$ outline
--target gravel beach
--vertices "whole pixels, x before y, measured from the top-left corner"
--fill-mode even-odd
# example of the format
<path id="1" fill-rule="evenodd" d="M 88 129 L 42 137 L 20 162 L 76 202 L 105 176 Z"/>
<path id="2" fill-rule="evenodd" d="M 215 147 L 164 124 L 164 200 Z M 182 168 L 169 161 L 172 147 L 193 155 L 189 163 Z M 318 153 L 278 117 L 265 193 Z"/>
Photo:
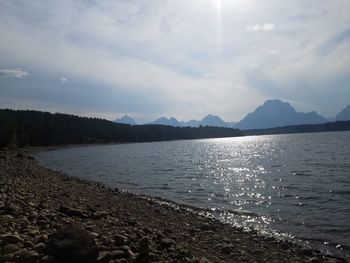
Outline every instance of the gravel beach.
<path id="1" fill-rule="evenodd" d="M 100 184 L 74 179 L 40 166 L 30 153 L 22 151 L 0 151 L 0 262 L 21 262 L 25 263 L 64 262 L 194 262 L 202 263 L 213 262 L 348 262 L 344 259 L 323 255 L 313 250 L 302 248 L 290 243 L 281 242 L 223 224 L 216 220 L 205 217 L 180 207 L 173 206 L 154 200 L 108 188 Z"/>

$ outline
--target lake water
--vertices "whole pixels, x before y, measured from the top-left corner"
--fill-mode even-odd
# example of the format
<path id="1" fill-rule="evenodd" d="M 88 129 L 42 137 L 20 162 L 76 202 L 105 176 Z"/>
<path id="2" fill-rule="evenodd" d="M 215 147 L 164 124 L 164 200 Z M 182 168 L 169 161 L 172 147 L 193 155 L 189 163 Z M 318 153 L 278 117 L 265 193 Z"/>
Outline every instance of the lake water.
<path id="1" fill-rule="evenodd" d="M 237 226 L 256 229 L 262 233 L 284 238 L 300 239 L 309 242 L 325 252 L 349 254 L 350 238 L 350 132 L 331 132 L 327 133 L 257 136 L 230 138 L 112 145 L 62 149 L 37 153 L 36 156 L 43 165 L 52 169 L 61 171 L 72 176 L 100 182 L 110 186 L 136 193 L 140 193 L 155 197 L 160 197 L 183 204 L 209 211 L 213 216 Z"/>

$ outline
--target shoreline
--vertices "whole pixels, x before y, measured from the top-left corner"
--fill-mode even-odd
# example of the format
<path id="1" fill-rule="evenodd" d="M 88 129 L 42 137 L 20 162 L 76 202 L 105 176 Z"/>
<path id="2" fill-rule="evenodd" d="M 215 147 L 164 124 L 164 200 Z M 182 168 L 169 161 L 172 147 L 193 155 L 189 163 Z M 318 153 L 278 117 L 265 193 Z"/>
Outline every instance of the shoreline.
<path id="1" fill-rule="evenodd" d="M 303 248 L 288 242 L 282 242 L 238 229 L 210 218 L 188 211 L 180 205 L 177 207 L 167 204 L 167 200 L 159 200 L 146 196 L 140 196 L 126 192 L 117 191 L 94 182 L 68 177 L 61 173 L 55 172 L 41 166 L 30 154 L 20 151 L 6 152 L 0 151 L 0 248 L 0 261 L 9 262 L 17 262 L 27 251 L 35 251 L 35 258 L 32 262 L 52 262 L 46 260 L 51 256 L 44 248 L 40 252 L 35 250 L 36 246 L 46 247 L 55 231 L 66 224 L 73 223 L 86 230 L 93 237 L 99 252 L 99 262 L 257 262 L 348 262 L 344 259 L 327 255 L 323 255 L 317 251 Z M 4 240 L 4 236 L 10 234 L 19 236 L 17 244 L 18 251 L 4 255 L 4 248 L 7 244 Z M 141 249 L 145 241 L 148 245 L 147 254 Z M 41 236 L 47 236 L 46 240 L 40 240 Z M 28 214 L 33 216 L 33 220 L 29 220 Z M 17 209 L 6 209 L 13 206 Z M 34 231 L 34 235 L 29 234 Z"/>

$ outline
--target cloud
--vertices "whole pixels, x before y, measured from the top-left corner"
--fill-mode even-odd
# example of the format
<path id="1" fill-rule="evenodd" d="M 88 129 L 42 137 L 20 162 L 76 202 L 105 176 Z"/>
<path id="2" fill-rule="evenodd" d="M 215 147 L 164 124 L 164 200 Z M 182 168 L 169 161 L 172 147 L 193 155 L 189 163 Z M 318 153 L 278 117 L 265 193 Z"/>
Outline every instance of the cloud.
<path id="1" fill-rule="evenodd" d="M 247 32 L 266 31 L 269 31 L 274 30 L 275 26 L 274 24 L 270 23 L 265 23 L 262 25 L 258 24 L 247 26 L 246 29 Z"/>
<path id="2" fill-rule="evenodd" d="M 65 85 L 68 80 L 67 78 L 63 77 L 61 77 L 60 80 L 61 85 Z"/>
<path id="3" fill-rule="evenodd" d="M 0 79 L 13 78 L 21 79 L 29 75 L 28 72 L 25 71 L 19 68 L 15 68 L 17 69 L 0 69 Z"/>
<path id="4" fill-rule="evenodd" d="M 350 89 L 335 84 L 340 76 L 349 76 L 350 61 L 348 40 L 350 19 L 347 11 L 350 7 L 350 0 L 330 1 L 279 1 L 273 0 L 221 1 L 221 12 L 212 0 L 190 1 L 186 0 L 166 1 L 118 1 L 112 0 L 86 1 L 63 0 L 59 1 L 15 1 L 5 0 L 0 2 L 0 68 L 7 68 L 11 65 L 23 65 L 30 73 L 31 84 L 25 88 L 28 93 L 39 89 L 42 100 L 51 101 L 56 99 L 55 92 L 69 93 L 69 102 L 65 97 L 67 110 L 77 98 L 91 99 L 91 104 L 103 101 L 98 107 L 101 112 L 129 112 L 174 116 L 182 119 L 199 118 L 208 113 L 217 114 L 227 120 L 238 120 L 268 97 L 276 97 L 307 102 L 317 97 L 313 103 L 325 107 L 329 104 L 318 98 L 324 96 L 327 100 L 331 97 L 335 104 L 343 104 L 350 96 Z M 16 103 L 23 89 L 9 89 L 1 94 Z M 126 97 L 133 98 L 133 108 L 120 108 Z M 113 106 L 107 109 L 105 99 L 113 99 Z M 76 87 L 91 82 L 88 91 Z M 70 87 L 63 76 L 68 76 L 75 87 Z M 98 100 L 94 94 L 109 94 Z M 43 82 L 50 75 L 50 81 Z"/>

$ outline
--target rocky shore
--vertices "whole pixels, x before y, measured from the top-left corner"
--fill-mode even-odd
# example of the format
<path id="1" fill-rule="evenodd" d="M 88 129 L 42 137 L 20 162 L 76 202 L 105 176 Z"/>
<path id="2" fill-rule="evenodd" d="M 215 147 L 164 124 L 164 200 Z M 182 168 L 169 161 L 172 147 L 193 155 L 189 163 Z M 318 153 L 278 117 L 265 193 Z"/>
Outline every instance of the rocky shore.
<path id="1" fill-rule="evenodd" d="M 248 234 L 242 230 L 225 225 L 213 219 L 207 218 L 183 209 L 108 188 L 96 183 L 87 182 L 67 177 L 61 174 L 42 167 L 37 162 L 29 153 L 0 151 L 0 262 L 36 263 L 63 262 L 99 262 L 103 263 L 114 262 L 193 262 L 201 263 L 212 262 L 348 262 L 344 259 L 323 255 L 315 251 L 298 247 L 290 243 L 280 242 L 270 238 L 265 238 L 253 233 Z"/>

